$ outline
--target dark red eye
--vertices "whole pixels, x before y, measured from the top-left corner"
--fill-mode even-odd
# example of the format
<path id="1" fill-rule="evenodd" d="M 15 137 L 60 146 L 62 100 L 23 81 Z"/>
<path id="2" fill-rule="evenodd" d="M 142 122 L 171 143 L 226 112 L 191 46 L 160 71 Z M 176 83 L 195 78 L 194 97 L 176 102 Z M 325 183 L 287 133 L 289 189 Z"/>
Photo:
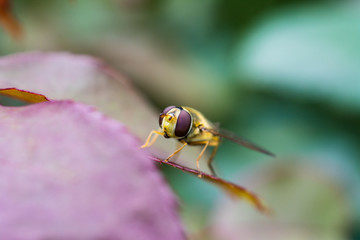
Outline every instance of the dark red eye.
<path id="1" fill-rule="evenodd" d="M 190 115 L 187 111 L 183 110 L 182 109 L 178 117 L 175 129 L 175 135 L 178 137 L 186 137 L 190 129 L 192 120 Z"/>
<path id="2" fill-rule="evenodd" d="M 176 106 L 169 106 L 165 108 L 160 115 L 160 117 L 159 118 L 159 124 L 160 128 L 162 125 L 163 117 L 161 115 L 164 114 L 168 113 L 171 109 L 176 108 Z"/>

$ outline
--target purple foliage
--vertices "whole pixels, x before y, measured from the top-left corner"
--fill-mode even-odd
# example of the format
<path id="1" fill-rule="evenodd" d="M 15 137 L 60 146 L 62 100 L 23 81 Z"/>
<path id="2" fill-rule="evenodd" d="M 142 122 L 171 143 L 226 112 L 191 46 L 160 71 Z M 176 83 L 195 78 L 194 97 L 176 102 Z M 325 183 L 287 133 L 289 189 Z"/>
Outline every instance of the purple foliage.
<path id="1" fill-rule="evenodd" d="M 86 105 L 69 101 L 55 101 L 31 105 L 24 107 L 0 107 L 0 239 L 172 239 L 185 239 L 177 212 L 176 200 L 151 161 L 144 152 L 138 149 L 140 144 L 134 136 L 120 123 L 107 117 Z"/>

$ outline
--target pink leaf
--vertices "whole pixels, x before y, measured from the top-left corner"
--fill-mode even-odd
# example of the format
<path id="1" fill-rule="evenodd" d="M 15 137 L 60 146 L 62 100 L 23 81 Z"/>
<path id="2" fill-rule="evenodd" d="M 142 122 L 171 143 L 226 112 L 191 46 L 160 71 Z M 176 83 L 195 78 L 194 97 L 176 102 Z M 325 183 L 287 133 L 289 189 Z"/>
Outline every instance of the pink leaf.
<path id="1" fill-rule="evenodd" d="M 108 118 L 88 106 L 70 101 L 53 101 L 16 108 L 0 107 L 0 239 L 184 239 L 177 212 L 176 201 L 151 161 L 138 147 L 140 143 L 118 122 Z"/>
<path id="2" fill-rule="evenodd" d="M 157 112 L 142 98 L 132 86 L 128 79 L 108 66 L 102 61 L 96 58 L 84 55 L 79 55 L 63 52 L 26 52 L 7 56 L 0 58 L 0 88 L 16 88 L 43 95 L 52 100 L 63 100 L 70 99 L 96 106 L 100 110 L 107 115 L 119 120 L 127 125 L 133 133 L 145 138 L 150 130 L 156 125 L 158 116 Z M 154 125 L 150 125 L 153 121 Z"/>
<path id="3" fill-rule="evenodd" d="M 84 55 L 80 55 L 63 52 L 26 52 L 5 56 L 0 58 L 0 89 L 16 88 L 45 96 L 51 100 L 60 100 L 71 99 L 96 106 L 103 113 L 124 123 L 129 129 L 133 133 L 144 141 L 150 132 L 158 127 L 158 120 L 159 112 L 152 108 L 136 90 L 127 78 L 110 67 L 100 59 Z M 147 150 L 158 156 L 166 157 L 172 153 L 175 146 L 173 141 L 163 139 L 158 141 L 153 148 Z M 184 166 L 195 168 L 195 160 L 199 153 L 199 148 L 188 148 L 183 151 L 179 160 Z M 205 163 L 203 165 L 204 170 L 207 170 Z"/>

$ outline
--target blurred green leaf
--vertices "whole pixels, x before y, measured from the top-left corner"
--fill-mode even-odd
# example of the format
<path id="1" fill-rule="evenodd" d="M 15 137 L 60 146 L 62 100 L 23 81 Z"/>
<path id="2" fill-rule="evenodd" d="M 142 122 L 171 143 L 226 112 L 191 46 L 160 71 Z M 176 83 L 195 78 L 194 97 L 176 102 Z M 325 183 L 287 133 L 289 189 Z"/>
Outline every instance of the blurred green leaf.
<path id="1" fill-rule="evenodd" d="M 236 61 L 236 70 L 239 77 L 245 81 L 258 86 L 287 94 L 295 94 L 300 97 L 307 97 L 331 102 L 336 105 L 349 106 L 358 109 L 360 108 L 360 27 L 360 15 L 356 3 L 343 3 L 334 4 L 325 4 L 315 7 L 309 6 L 276 12 L 261 21 L 258 25 L 249 35 L 247 39 L 239 44 Z"/>

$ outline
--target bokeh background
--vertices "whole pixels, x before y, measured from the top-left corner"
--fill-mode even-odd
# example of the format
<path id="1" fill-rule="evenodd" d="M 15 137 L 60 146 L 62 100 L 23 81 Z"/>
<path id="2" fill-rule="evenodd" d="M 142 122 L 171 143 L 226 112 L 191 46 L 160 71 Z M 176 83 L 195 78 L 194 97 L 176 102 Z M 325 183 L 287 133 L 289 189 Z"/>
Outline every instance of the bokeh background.
<path id="1" fill-rule="evenodd" d="M 259 194 L 275 212 L 274 217 L 263 216 L 246 203 L 233 200 L 211 185 L 175 169 L 160 167 L 179 198 L 181 214 L 189 239 L 360 239 L 360 1 L 332 0 L 301 1 L 297 0 L 110 0 L 54 0 L 50 1 L 30 0 L 12 0 L 11 7 L 23 30 L 22 36 L 15 39 L 1 28 L 0 33 L 0 56 L 19 52 L 39 50 L 50 51 L 67 51 L 95 56 L 104 60 L 130 79 L 148 101 L 160 110 L 169 105 L 187 105 L 198 109 L 214 122 L 220 122 L 221 126 L 249 139 L 276 153 L 277 158 L 271 158 L 246 149 L 230 142 L 224 141 L 215 159 L 216 168 L 222 177 L 244 186 Z"/>

